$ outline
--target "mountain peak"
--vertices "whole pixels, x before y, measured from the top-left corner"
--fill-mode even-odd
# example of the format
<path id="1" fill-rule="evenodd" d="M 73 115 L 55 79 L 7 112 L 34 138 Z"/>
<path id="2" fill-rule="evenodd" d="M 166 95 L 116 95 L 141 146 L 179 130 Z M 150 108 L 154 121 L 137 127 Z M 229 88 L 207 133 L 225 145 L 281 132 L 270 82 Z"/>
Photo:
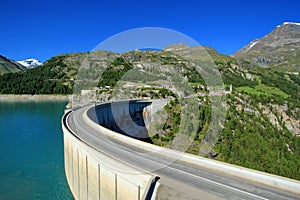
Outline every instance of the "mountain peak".
<path id="1" fill-rule="evenodd" d="M 283 22 L 282 24 L 277 26 L 278 27 L 280 27 L 286 25 L 295 25 L 300 26 L 300 23 L 292 22 Z"/>
<path id="2" fill-rule="evenodd" d="M 22 65 L 26 68 L 27 68 L 27 69 L 36 67 L 42 65 L 43 63 L 38 60 L 34 58 L 29 58 L 29 59 L 18 61 L 17 62 Z"/>
<path id="3" fill-rule="evenodd" d="M 284 22 L 268 34 L 261 38 L 253 40 L 253 41 L 236 52 L 233 56 L 240 59 L 247 60 L 256 64 L 262 67 L 274 67 L 278 70 L 296 72 L 300 71 L 299 57 L 300 53 L 300 23 L 292 22 Z"/>

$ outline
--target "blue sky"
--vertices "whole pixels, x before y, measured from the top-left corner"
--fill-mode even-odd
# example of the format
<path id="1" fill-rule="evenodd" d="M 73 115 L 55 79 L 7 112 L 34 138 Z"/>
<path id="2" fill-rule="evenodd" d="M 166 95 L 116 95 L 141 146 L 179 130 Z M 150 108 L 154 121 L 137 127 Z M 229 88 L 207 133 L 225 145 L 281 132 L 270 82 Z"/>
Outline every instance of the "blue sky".
<path id="1" fill-rule="evenodd" d="M 57 54 L 75 52 L 83 52 L 90 51 L 101 42 L 109 37 L 126 30 L 141 27 L 160 27 L 172 29 L 183 33 L 191 37 L 201 44 L 210 46 L 225 54 L 231 54 L 239 49 L 254 39 L 261 37 L 273 30 L 276 26 L 286 21 L 300 22 L 300 0 L 282 0 L 264 1 L 260 0 L 244 1 L 223 1 L 211 0 L 207 1 L 195 0 L 189 1 L 171 0 L 153 0 L 149 1 L 135 0 L 99 0 L 63 1 L 53 0 L 49 1 L 43 0 L 2 0 L 0 16 L 0 54 L 9 58 L 17 60 L 33 57 L 44 61 Z"/>

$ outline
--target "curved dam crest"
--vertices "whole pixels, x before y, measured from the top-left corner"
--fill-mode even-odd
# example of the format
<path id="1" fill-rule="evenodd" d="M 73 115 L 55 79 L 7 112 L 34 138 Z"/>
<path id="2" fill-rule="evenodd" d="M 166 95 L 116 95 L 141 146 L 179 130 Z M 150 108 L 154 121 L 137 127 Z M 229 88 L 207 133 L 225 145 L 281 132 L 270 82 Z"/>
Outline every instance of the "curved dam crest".
<path id="1" fill-rule="evenodd" d="M 155 113 L 163 107 L 166 102 L 145 100 L 141 101 L 129 101 L 107 102 L 99 105 L 82 107 L 66 113 L 62 120 L 62 125 L 64 136 L 65 170 L 70 188 L 75 199 L 119 199 L 123 200 L 162 199 L 259 199 L 265 200 L 270 199 L 299 199 L 300 182 L 293 180 L 209 159 L 180 152 L 174 150 L 153 145 L 139 140 L 149 139 L 148 130 L 150 122 L 156 118 Z"/>

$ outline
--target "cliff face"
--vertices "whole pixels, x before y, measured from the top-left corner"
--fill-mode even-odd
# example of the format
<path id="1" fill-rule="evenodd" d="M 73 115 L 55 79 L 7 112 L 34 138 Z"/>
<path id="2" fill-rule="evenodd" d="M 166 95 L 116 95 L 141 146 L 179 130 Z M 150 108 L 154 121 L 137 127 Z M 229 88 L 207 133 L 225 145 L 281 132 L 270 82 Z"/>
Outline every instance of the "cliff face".
<path id="1" fill-rule="evenodd" d="M 300 23 L 286 22 L 276 27 L 272 32 L 259 39 L 256 39 L 235 53 L 233 57 L 240 59 L 249 61 L 254 63 L 262 67 L 271 67 L 281 71 L 298 72 L 300 71 Z"/>

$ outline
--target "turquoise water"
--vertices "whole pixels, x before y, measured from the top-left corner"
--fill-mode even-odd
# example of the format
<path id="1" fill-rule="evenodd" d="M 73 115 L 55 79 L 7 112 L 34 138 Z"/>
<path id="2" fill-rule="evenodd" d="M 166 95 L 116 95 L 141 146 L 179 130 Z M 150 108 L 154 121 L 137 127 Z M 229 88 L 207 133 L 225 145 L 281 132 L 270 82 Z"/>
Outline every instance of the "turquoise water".
<path id="1" fill-rule="evenodd" d="M 26 199 L 30 200 L 43 199 L 63 200 L 72 198 L 65 176 L 64 170 L 63 149 L 63 137 L 61 129 L 61 120 L 66 102 L 29 102 L 7 103 L 0 102 L 0 199 L 11 200 Z"/>

